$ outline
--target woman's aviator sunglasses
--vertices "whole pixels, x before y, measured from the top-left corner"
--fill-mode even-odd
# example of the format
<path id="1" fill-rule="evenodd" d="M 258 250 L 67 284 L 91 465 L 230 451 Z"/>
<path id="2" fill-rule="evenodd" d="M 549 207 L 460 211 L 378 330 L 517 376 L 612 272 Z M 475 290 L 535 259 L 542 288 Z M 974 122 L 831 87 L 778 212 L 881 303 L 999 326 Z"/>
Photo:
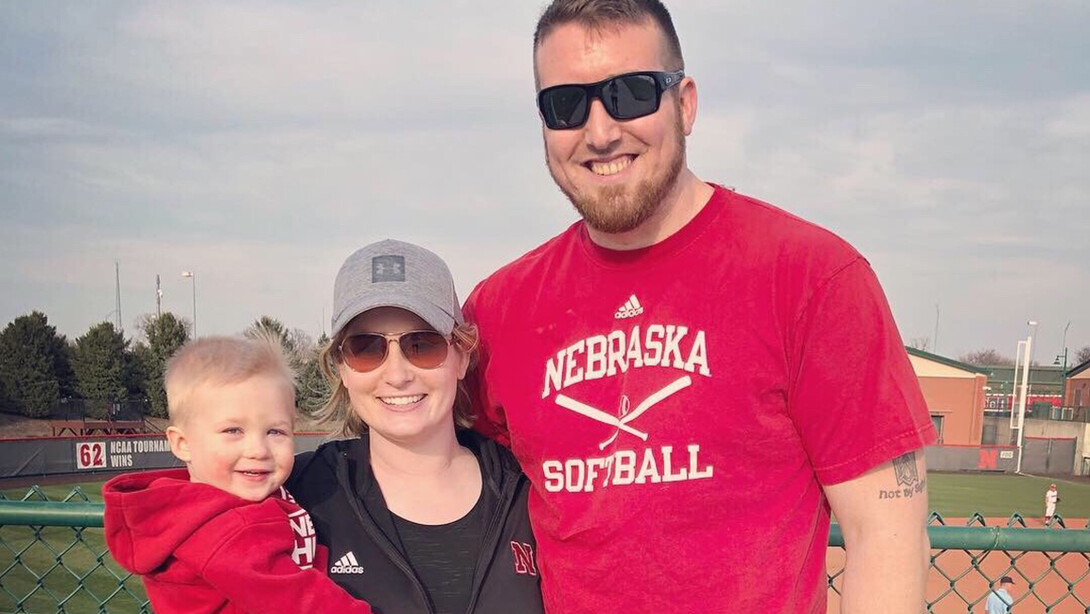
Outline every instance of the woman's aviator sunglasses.
<path id="1" fill-rule="evenodd" d="M 538 93 L 538 106 L 546 126 L 553 130 L 575 129 L 584 125 L 588 118 L 592 100 L 598 98 L 610 116 L 618 120 L 634 119 L 655 113 L 658 109 L 664 92 L 680 82 L 684 77 L 684 72 L 641 71 L 619 75 L 591 84 L 565 84 L 545 88 Z"/>
<path id="2" fill-rule="evenodd" d="M 371 333 L 360 333 L 348 336 L 340 344 L 339 351 L 344 362 L 354 371 L 362 373 L 371 371 L 382 365 L 387 356 L 390 342 L 396 342 L 399 346 L 402 355 L 415 367 L 423 369 L 432 369 L 441 366 L 447 357 L 450 343 L 444 336 L 435 331 L 421 330 L 393 334 Z"/>

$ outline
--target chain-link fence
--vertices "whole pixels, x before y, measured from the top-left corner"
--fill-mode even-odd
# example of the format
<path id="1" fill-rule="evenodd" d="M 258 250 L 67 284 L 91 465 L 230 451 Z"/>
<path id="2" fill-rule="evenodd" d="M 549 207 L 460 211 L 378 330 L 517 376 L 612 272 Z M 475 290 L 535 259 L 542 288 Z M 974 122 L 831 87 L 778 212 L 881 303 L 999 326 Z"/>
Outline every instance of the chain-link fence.
<path id="1" fill-rule="evenodd" d="M 87 419 L 125 421 L 142 421 L 150 412 L 150 405 L 146 399 L 131 400 L 86 399 L 74 398 L 65 398 L 55 401 L 51 406 L 48 418 L 55 420 L 78 420 Z"/>
<path id="2" fill-rule="evenodd" d="M 101 503 L 91 503 L 86 495 L 77 487 L 61 501 L 50 501 L 41 489 L 33 486 L 20 501 L 0 500 L 0 612 L 41 614 L 53 612 L 71 614 L 97 612 L 122 613 L 151 613 L 141 581 L 116 564 L 106 548 L 103 531 L 103 507 Z"/>
<path id="3" fill-rule="evenodd" d="M 984 613 L 990 591 L 999 588 L 1000 577 L 1010 576 L 1015 584 L 1005 586 L 1013 600 L 1012 613 L 1090 614 L 1090 522 L 1080 528 L 1068 528 L 1060 515 L 1055 516 L 1042 528 L 1029 528 L 1025 519 L 1017 514 L 990 526 L 978 513 L 956 525 L 948 524 L 939 514 L 931 513 L 928 531 L 932 550 L 926 597 L 928 612 L 939 614 Z M 834 524 L 831 532 L 827 564 L 830 592 L 830 612 L 835 612 L 843 585 L 844 543 L 838 526 Z"/>
<path id="4" fill-rule="evenodd" d="M 151 613 L 141 582 L 114 563 L 105 546 L 102 528 L 102 504 L 92 503 L 78 487 L 60 501 L 49 501 L 42 489 L 33 486 L 20 501 L 0 500 L 0 611 L 18 613 Z M 990 526 L 978 514 L 959 526 L 949 525 L 935 513 L 928 522 L 932 549 L 926 611 L 941 614 L 982 612 L 989 593 L 1003 575 L 1015 578 L 1015 585 L 1008 588 L 1014 600 L 1013 613 L 1085 614 L 1090 611 L 1090 524 L 1081 528 L 1067 528 L 1059 515 L 1043 528 L 1028 528 L 1022 516 L 1014 515 L 1002 525 Z M 843 583 L 844 541 L 838 526 L 833 524 L 827 556 L 830 612 L 837 612 Z"/>

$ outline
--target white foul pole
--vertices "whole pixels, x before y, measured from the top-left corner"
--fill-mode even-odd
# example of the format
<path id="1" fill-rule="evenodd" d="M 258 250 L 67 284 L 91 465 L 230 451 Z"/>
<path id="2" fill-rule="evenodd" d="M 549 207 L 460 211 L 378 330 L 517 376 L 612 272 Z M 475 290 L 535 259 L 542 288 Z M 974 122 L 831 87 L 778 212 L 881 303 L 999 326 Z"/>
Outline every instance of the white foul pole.
<path id="1" fill-rule="evenodd" d="M 1018 407 L 1018 458 L 1017 462 L 1016 473 L 1021 473 L 1023 452 L 1025 407 L 1027 401 L 1028 389 L 1029 371 L 1031 355 L 1032 335 L 1023 342 L 1019 342 L 1020 349 L 1024 345 L 1024 353 L 1022 363 L 1022 381 Z"/>

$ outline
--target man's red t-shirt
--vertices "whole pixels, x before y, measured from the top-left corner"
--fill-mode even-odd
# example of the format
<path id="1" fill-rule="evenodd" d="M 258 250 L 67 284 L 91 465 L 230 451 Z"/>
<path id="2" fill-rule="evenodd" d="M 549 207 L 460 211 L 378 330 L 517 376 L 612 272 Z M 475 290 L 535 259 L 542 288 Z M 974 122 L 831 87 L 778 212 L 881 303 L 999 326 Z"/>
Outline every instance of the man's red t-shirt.
<path id="1" fill-rule="evenodd" d="M 482 361 L 472 386 L 481 430 L 509 445 L 533 483 L 529 509 L 538 545 L 546 610 L 563 614 L 615 612 L 821 612 L 826 606 L 824 562 L 830 516 L 822 485 L 839 483 L 934 440 L 935 432 L 884 295 L 867 261 L 837 236 L 769 205 L 717 187 L 710 201 L 688 225 L 661 243 L 637 251 L 615 252 L 593 244 L 581 223 L 493 274 L 476 288 L 465 305 L 466 318 L 480 326 Z"/>

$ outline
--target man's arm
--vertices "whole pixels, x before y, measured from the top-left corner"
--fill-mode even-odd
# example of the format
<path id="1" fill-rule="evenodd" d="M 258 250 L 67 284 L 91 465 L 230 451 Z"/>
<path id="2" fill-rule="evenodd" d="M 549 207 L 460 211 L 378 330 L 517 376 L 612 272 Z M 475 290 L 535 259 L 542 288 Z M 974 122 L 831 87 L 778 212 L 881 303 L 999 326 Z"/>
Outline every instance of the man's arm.
<path id="1" fill-rule="evenodd" d="M 846 555 L 841 612 L 847 614 L 882 612 L 890 614 L 919 614 L 924 608 L 924 594 L 929 564 L 930 547 L 926 529 L 927 509 L 926 471 L 922 449 L 904 454 L 857 477 L 841 483 L 826 486 L 824 490 L 833 512 L 843 531 Z"/>

